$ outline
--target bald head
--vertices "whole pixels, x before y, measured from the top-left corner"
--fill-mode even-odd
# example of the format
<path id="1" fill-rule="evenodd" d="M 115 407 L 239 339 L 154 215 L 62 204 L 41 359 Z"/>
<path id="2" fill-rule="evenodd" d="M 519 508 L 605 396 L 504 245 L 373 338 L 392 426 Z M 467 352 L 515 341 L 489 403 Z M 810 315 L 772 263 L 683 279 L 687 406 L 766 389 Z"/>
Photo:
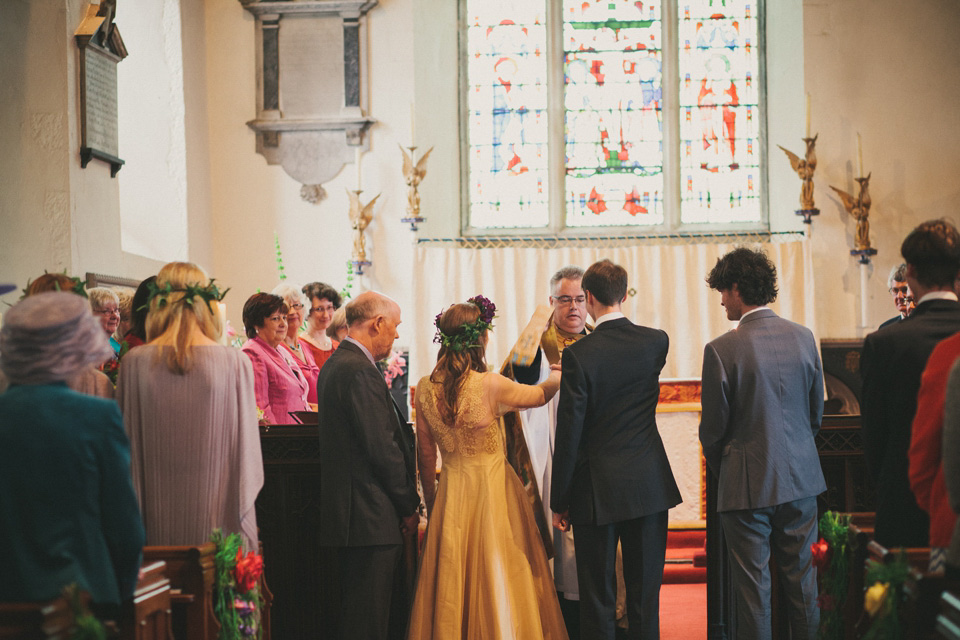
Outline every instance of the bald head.
<path id="1" fill-rule="evenodd" d="M 346 321 L 348 328 L 348 336 L 365 346 L 377 361 L 386 357 L 391 353 L 394 340 L 398 337 L 397 327 L 401 322 L 401 309 L 394 300 L 377 292 L 369 291 L 361 294 L 347 304 L 345 309 Z"/>

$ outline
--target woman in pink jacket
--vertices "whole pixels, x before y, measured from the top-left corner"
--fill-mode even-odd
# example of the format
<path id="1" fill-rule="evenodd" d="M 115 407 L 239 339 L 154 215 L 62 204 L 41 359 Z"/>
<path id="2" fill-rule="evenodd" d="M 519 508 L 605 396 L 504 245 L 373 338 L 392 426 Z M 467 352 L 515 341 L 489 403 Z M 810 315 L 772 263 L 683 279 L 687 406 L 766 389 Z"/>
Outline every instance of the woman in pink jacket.
<path id="1" fill-rule="evenodd" d="M 242 348 L 253 364 L 256 400 L 258 408 L 263 412 L 265 424 L 293 424 L 290 411 L 307 411 L 308 380 L 281 344 L 287 334 L 287 323 L 288 307 L 282 298 L 273 294 L 257 293 L 249 298 L 243 308 L 242 317 L 248 339 Z"/>

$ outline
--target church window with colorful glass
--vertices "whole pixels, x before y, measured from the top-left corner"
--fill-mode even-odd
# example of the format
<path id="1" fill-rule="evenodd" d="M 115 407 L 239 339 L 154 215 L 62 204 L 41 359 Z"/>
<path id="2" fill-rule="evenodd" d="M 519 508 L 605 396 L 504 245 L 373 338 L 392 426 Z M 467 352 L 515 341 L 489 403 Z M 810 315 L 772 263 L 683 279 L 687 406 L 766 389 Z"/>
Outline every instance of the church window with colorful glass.
<path id="1" fill-rule="evenodd" d="M 728 0 L 464 0 L 467 211 L 464 228 L 477 232 L 518 230 L 651 233 L 761 227 L 764 222 L 760 142 L 763 129 L 760 24 L 758 1 Z"/>

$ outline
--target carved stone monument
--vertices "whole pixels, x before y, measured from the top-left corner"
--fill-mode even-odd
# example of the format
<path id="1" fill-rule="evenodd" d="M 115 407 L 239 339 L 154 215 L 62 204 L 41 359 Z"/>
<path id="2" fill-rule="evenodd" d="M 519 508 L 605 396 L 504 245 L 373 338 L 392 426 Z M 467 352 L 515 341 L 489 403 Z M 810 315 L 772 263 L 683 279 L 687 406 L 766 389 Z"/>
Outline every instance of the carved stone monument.
<path id="1" fill-rule="evenodd" d="M 75 38 L 79 51 L 80 72 L 79 85 L 81 128 L 81 165 L 84 169 L 93 157 L 106 162 L 111 166 L 111 177 L 115 176 L 125 162 L 118 157 L 119 151 L 117 84 L 117 64 L 128 55 L 117 26 L 113 22 L 116 0 L 104 0 L 98 4 L 90 4 L 81 23 L 75 32 Z"/>
<path id="2" fill-rule="evenodd" d="M 316 203 L 326 195 L 321 185 L 331 179 L 348 163 L 354 161 L 357 147 L 364 151 L 370 147 L 365 132 L 376 121 L 364 115 L 361 106 L 360 19 L 378 0 L 304 0 L 294 1 L 240 0 L 242 6 L 256 18 L 257 76 L 257 117 L 246 124 L 256 132 L 256 151 L 265 157 L 269 164 L 280 164 L 288 174 L 302 185 L 301 198 Z"/>

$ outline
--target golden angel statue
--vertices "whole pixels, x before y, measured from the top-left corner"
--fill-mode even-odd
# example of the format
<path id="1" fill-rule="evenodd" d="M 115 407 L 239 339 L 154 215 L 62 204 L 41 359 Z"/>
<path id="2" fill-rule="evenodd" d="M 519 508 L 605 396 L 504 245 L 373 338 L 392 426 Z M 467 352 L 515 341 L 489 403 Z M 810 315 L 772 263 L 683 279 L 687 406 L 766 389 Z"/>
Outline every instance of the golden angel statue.
<path id="1" fill-rule="evenodd" d="M 379 197 L 379 194 L 376 196 L 365 205 L 361 203 L 358 192 L 354 191 L 348 191 L 350 202 L 349 218 L 351 222 L 352 228 L 355 232 L 353 258 L 359 262 L 363 262 L 367 261 L 365 249 L 365 239 L 364 232 L 371 221 L 373 216 L 373 208 L 374 204 Z"/>
<path id="2" fill-rule="evenodd" d="M 420 204 L 420 197 L 418 191 L 418 186 L 426 174 L 426 162 L 433 149 L 433 147 L 426 151 L 415 165 L 413 158 L 401 145 L 401 150 L 403 154 L 403 172 L 408 188 L 408 216 L 412 218 L 419 218 Z"/>
<path id="3" fill-rule="evenodd" d="M 809 210 L 815 209 L 813 194 L 814 190 L 813 181 L 813 177 L 817 163 L 815 151 L 815 146 L 818 135 L 811 138 L 804 138 L 806 145 L 805 159 L 802 159 L 792 152 L 779 145 L 778 145 L 787 155 L 790 161 L 792 169 L 797 173 L 803 182 L 800 199 L 802 210 Z"/>
<path id="4" fill-rule="evenodd" d="M 834 191 L 840 196 L 846 211 L 856 219 L 857 225 L 855 236 L 855 250 L 867 250 L 871 249 L 869 234 L 869 210 L 872 202 L 868 190 L 871 173 L 867 177 L 855 178 L 860 185 L 859 197 L 855 197 L 846 192 L 831 186 Z"/>

